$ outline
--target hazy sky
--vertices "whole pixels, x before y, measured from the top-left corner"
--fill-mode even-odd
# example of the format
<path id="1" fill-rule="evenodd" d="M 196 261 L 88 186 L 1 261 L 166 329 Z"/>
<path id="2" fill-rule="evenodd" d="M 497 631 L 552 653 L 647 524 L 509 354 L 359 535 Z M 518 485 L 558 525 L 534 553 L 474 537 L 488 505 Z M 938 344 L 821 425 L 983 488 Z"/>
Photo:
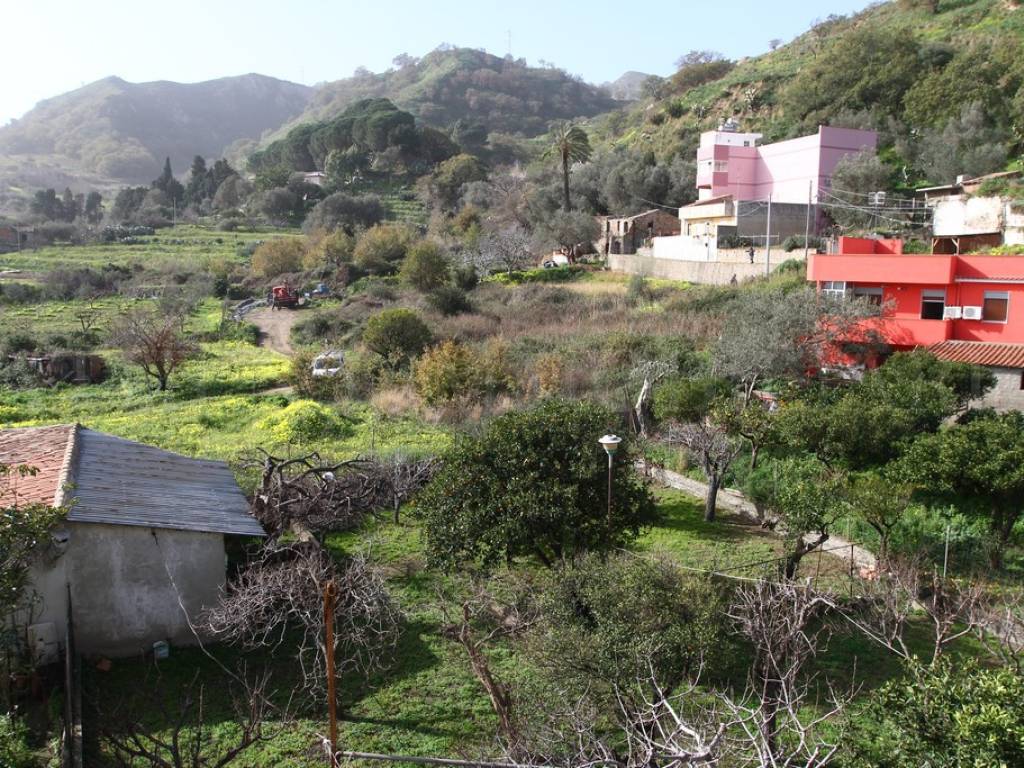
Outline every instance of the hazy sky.
<path id="1" fill-rule="evenodd" d="M 130 81 L 169 80 L 189 82 L 254 72 L 309 84 L 349 76 L 358 65 L 382 72 L 399 52 L 420 56 L 443 42 L 506 54 L 511 41 L 512 53 L 534 64 L 542 58 L 594 82 L 610 81 L 629 69 L 669 75 L 674 61 L 689 49 L 714 49 L 734 58 L 764 52 L 773 37 L 786 41 L 806 30 L 815 18 L 863 9 L 867 0 L 854 0 L 693 2 L 686 0 L 636 3 L 607 0 L 521 0 L 458 2 L 451 0 L 363 0 L 177 0 L 157 3 L 150 0 L 7 0 L 4 4 L 0 58 L 0 125 L 27 112 L 36 102 L 113 74 Z"/>

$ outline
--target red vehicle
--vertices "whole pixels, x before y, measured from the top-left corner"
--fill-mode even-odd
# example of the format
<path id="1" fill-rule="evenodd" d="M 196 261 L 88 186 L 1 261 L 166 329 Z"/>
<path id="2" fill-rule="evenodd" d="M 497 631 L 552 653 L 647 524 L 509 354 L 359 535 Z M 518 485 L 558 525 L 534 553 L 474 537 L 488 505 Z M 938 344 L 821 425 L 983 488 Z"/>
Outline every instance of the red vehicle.
<path id="1" fill-rule="evenodd" d="M 298 307 L 300 296 L 287 282 L 282 285 L 273 286 L 268 296 L 268 303 L 272 309 L 277 308 L 293 308 Z"/>

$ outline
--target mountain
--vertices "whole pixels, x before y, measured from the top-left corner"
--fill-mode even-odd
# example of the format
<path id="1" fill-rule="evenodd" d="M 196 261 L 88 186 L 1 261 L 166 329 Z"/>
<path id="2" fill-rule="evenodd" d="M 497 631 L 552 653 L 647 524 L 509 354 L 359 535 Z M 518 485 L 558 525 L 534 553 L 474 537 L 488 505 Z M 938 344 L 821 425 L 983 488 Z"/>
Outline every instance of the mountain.
<path id="1" fill-rule="evenodd" d="M 459 121 L 475 123 L 488 133 L 518 134 L 527 138 L 547 132 L 552 121 L 594 116 L 620 105 L 601 89 L 554 67 L 531 67 L 522 59 L 504 58 L 473 49 L 443 47 L 419 58 L 403 55 L 396 58 L 396 68 L 380 73 L 358 72 L 355 76 L 321 85 L 305 110 L 266 140 L 279 139 L 298 124 L 325 121 L 337 116 L 353 103 L 368 98 L 386 98 L 432 127 L 447 129 Z"/>
<path id="2" fill-rule="evenodd" d="M 148 182 L 158 174 L 164 158 L 169 156 L 176 173 L 183 174 L 196 154 L 218 159 L 236 141 L 257 138 L 303 111 L 314 91 L 309 87 L 256 74 L 250 74 L 189 84 L 167 82 L 130 83 L 113 76 L 41 102 L 22 118 L 0 129 L 0 175 L 21 174 L 31 180 L 36 176 L 63 179 L 105 180 L 132 183 Z"/>
<path id="3" fill-rule="evenodd" d="M 614 99 L 622 101 L 631 101 L 640 98 L 643 83 L 653 75 L 636 71 L 627 71 L 614 81 L 603 84 L 602 88 L 608 91 Z"/>
<path id="4" fill-rule="evenodd" d="M 947 182 L 948 167 L 1004 166 L 1024 148 L 1024 10 L 1016 0 L 902 0 L 875 4 L 852 16 L 833 16 L 814 22 L 808 31 L 768 53 L 731 62 L 696 53 L 678 73 L 661 81 L 656 95 L 587 125 L 596 148 L 652 150 L 661 158 L 694 158 L 700 132 L 713 129 L 728 116 L 738 121 L 742 130 L 762 132 L 769 141 L 815 132 L 820 123 L 880 130 L 882 159 L 909 185 L 925 181 Z"/>

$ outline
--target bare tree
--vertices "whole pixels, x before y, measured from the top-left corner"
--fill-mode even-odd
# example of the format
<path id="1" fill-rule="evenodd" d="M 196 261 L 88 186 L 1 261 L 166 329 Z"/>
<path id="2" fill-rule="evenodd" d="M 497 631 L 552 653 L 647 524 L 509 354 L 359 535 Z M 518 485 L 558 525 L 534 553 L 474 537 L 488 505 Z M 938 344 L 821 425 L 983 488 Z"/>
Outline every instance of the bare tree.
<path id="1" fill-rule="evenodd" d="M 930 622 L 932 641 L 931 665 L 935 663 L 950 644 L 971 633 L 985 630 L 985 613 L 993 607 L 987 600 L 984 586 L 976 582 L 959 583 L 925 571 L 915 561 L 901 562 L 890 559 L 886 569 L 876 581 L 864 584 L 866 595 L 851 609 L 843 612 L 844 617 L 869 638 L 906 660 L 913 658 L 914 654 L 908 644 L 907 634 L 911 618 L 924 613 Z"/>
<path id="2" fill-rule="evenodd" d="M 516 270 L 523 269 L 534 265 L 534 257 L 531 251 L 531 235 L 518 224 L 483 235 L 480 239 L 477 250 L 466 252 L 466 256 L 473 265 L 486 274 L 497 270 L 504 270 L 510 273 Z"/>
<path id="3" fill-rule="evenodd" d="M 731 437 L 725 428 L 707 416 L 696 423 L 670 426 L 666 433 L 666 442 L 684 446 L 697 460 L 708 482 L 708 488 L 705 499 L 704 519 L 709 522 L 715 519 L 717 496 L 724 475 L 741 449 L 740 442 Z"/>
<path id="4" fill-rule="evenodd" d="M 383 459 L 371 461 L 367 473 L 375 483 L 372 497 L 379 508 L 391 508 L 394 524 L 399 522 L 400 507 L 409 500 L 429 482 L 438 467 L 438 461 L 431 457 L 423 458 L 407 457 L 399 452 Z"/>
<path id="5" fill-rule="evenodd" d="M 206 721 L 208 714 L 205 687 L 198 672 L 172 697 L 168 697 L 160 678 L 153 684 L 146 683 L 139 687 L 140 695 L 95 703 L 100 741 L 119 767 L 133 768 L 141 763 L 158 768 L 222 768 L 236 761 L 253 745 L 271 740 L 289 727 L 290 715 L 270 703 L 268 690 L 269 676 L 264 675 L 251 682 L 244 679 L 244 674 L 236 677 L 237 686 L 232 699 L 237 733 L 229 740 L 216 737 Z M 155 723 L 142 714 L 155 711 L 161 716 Z M 272 715 L 275 721 L 272 727 L 267 724 Z"/>
<path id="6" fill-rule="evenodd" d="M 183 332 L 184 317 L 176 314 L 164 314 L 150 307 L 139 306 L 129 310 L 115 322 L 111 335 L 112 344 L 121 350 L 127 360 L 140 366 L 147 375 L 157 380 L 159 391 L 165 391 L 171 374 L 187 361 L 197 354 L 198 348 Z"/>
<path id="7" fill-rule="evenodd" d="M 738 703 L 723 697 L 724 706 L 743 731 L 743 748 L 751 751 L 752 764 L 762 766 L 801 766 L 808 768 L 827 765 L 836 755 L 839 742 L 826 740 L 821 725 L 839 714 L 846 700 L 831 690 L 830 703 L 821 713 L 809 718 L 804 713 L 811 687 L 804 674 L 807 664 L 815 655 L 827 632 L 827 625 L 820 619 L 835 606 L 829 598 L 792 583 L 759 581 L 739 588 L 729 615 L 739 631 L 752 645 L 754 652 L 747 693 Z"/>
<path id="8" fill-rule="evenodd" d="M 655 385 L 675 370 L 675 366 L 667 362 L 661 361 L 645 361 L 634 368 L 632 372 L 633 377 L 642 381 L 641 388 L 633 409 L 639 434 L 644 437 L 647 433 L 647 427 L 651 419 L 651 402 Z"/>
<path id="9" fill-rule="evenodd" d="M 336 669 L 339 677 L 350 671 L 366 674 L 382 665 L 398 641 L 401 614 L 387 590 L 383 577 L 361 556 L 355 556 L 339 567 L 314 541 L 265 548 L 259 559 L 244 569 L 227 588 L 218 605 L 206 613 L 204 620 L 216 637 L 227 642 L 238 642 L 248 649 L 280 647 L 286 640 L 292 643 L 292 631 L 299 636 L 297 657 L 306 689 L 321 696 L 324 692 L 326 680 L 325 611 L 324 590 L 329 581 L 334 583 L 337 596 L 334 607 Z"/>

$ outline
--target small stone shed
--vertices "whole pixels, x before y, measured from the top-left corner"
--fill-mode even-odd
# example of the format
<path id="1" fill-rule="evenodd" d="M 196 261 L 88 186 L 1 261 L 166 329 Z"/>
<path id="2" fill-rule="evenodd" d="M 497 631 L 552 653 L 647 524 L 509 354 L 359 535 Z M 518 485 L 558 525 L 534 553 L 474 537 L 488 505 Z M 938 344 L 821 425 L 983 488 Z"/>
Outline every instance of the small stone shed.
<path id="1" fill-rule="evenodd" d="M 0 462 L 37 468 L 35 476 L 12 480 L 2 503 L 42 503 L 68 507 L 69 513 L 43 545 L 30 574 L 25 606 L 16 621 L 38 663 L 55 659 L 71 622 L 77 651 L 86 655 L 131 656 L 150 650 L 157 640 L 169 641 L 173 646 L 197 643 L 192 625 L 205 608 L 214 605 L 226 580 L 226 536 L 260 537 L 265 535 L 226 463 L 195 459 L 75 425 L 0 430 Z"/>

